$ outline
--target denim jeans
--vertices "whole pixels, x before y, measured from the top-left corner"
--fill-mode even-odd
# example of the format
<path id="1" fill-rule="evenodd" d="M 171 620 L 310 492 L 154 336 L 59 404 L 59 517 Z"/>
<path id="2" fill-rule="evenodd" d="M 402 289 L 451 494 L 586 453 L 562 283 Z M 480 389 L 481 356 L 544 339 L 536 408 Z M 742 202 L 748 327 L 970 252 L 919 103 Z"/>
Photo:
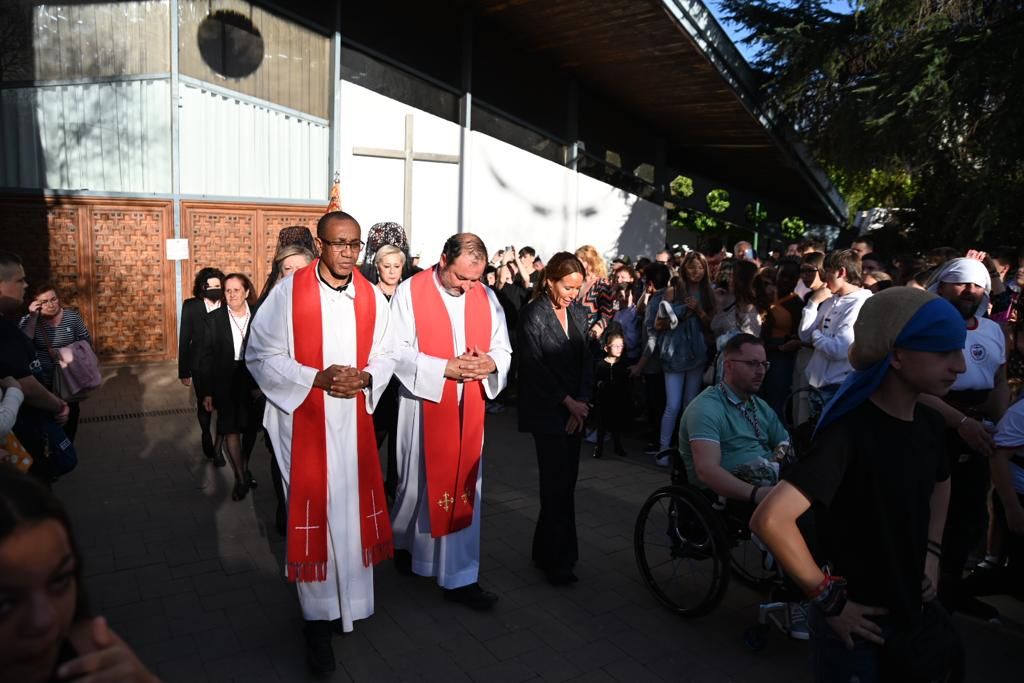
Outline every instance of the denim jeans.
<path id="1" fill-rule="evenodd" d="M 819 418 L 825 407 L 829 403 L 838 391 L 842 384 L 830 384 L 817 388 L 817 394 L 812 393 L 809 398 L 813 415 Z"/>
<path id="2" fill-rule="evenodd" d="M 701 391 L 703 368 L 695 368 L 680 373 L 664 372 L 664 378 L 666 393 L 666 402 L 661 424 L 660 441 L 660 450 L 669 449 L 674 433 L 678 434 L 678 422 L 680 414 L 685 408 Z"/>

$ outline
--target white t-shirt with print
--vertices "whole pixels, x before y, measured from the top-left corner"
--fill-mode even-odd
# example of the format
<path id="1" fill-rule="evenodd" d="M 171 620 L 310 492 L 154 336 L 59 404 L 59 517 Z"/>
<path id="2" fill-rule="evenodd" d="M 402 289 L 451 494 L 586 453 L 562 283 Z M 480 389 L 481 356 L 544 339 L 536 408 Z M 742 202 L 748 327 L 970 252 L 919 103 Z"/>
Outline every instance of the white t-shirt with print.
<path id="1" fill-rule="evenodd" d="M 999 325 L 991 320 L 983 318 L 975 318 L 978 324 L 976 328 L 968 330 L 964 350 L 966 371 L 958 377 L 951 389 L 955 391 L 993 389 L 995 372 L 1006 362 L 1005 336 Z"/>

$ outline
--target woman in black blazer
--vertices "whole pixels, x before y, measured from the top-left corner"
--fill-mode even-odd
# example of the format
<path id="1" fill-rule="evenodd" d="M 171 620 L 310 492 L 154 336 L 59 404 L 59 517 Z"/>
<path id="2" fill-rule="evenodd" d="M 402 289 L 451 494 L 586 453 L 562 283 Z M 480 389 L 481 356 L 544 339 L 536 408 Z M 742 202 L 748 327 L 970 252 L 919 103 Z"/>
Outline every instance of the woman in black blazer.
<path id="1" fill-rule="evenodd" d="M 178 371 L 179 379 L 184 386 L 193 388 L 197 401 L 197 418 L 201 431 L 201 442 L 204 455 L 218 466 L 225 465 L 219 443 L 215 444 L 211 434 L 211 413 L 204 407 L 202 394 L 193 378 L 198 376 L 203 333 L 206 326 L 205 319 L 209 313 L 221 307 L 223 298 L 222 286 L 224 278 L 223 272 L 216 268 L 208 267 L 200 270 L 194 279 L 193 298 L 184 301 L 182 308 L 178 352 Z"/>
<path id="2" fill-rule="evenodd" d="M 572 569 L 578 558 L 574 505 L 574 491 L 578 473 L 581 440 L 591 397 L 593 363 L 587 344 L 587 317 L 585 309 L 576 301 L 585 276 L 585 268 L 575 255 L 561 251 L 549 260 L 534 290 L 532 299 L 520 312 L 517 334 L 517 351 L 519 355 L 519 430 L 532 433 L 536 444 L 540 484 L 540 512 L 533 540 L 532 558 L 553 585 L 561 585 L 577 581 Z"/>
<path id="3" fill-rule="evenodd" d="M 239 273 L 231 273 L 224 278 L 225 305 L 207 316 L 200 363 L 201 392 L 206 409 L 217 412 L 217 435 L 223 438 L 235 479 L 232 496 L 233 500 L 241 500 L 256 483 L 249 471 L 248 463 L 262 419 L 262 397 L 244 362 L 244 347 L 251 318 L 255 311 L 255 291 L 248 277 Z"/>

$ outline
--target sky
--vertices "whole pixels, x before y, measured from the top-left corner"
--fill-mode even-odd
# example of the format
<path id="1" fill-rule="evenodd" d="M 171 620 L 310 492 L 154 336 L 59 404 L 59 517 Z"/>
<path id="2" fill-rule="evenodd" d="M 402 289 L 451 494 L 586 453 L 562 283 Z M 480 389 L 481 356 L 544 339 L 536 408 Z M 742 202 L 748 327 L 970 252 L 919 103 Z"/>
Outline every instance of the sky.
<path id="1" fill-rule="evenodd" d="M 740 42 L 746 31 L 735 24 L 726 23 L 723 19 L 723 14 L 716 0 L 705 0 L 705 4 L 718 21 L 740 52 L 749 63 L 753 58 L 757 48 Z M 834 0 L 825 6 L 835 12 L 852 12 L 852 6 L 856 4 L 856 0 Z"/>

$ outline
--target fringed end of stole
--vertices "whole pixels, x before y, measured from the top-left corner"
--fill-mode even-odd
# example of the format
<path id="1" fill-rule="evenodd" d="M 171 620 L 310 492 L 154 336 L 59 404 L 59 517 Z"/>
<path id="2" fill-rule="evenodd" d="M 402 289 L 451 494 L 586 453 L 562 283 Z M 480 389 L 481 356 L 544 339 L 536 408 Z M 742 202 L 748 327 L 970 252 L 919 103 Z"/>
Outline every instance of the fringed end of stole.
<path id="1" fill-rule="evenodd" d="M 300 562 L 296 563 L 288 563 L 286 567 L 286 572 L 287 580 L 291 582 L 321 582 L 326 581 L 327 567 L 326 562 L 319 563 L 311 562 Z"/>
<path id="2" fill-rule="evenodd" d="M 377 564 L 382 561 L 392 558 L 393 554 L 393 544 L 389 542 L 377 544 L 363 550 L 363 561 L 364 567 L 369 567 Z"/>

